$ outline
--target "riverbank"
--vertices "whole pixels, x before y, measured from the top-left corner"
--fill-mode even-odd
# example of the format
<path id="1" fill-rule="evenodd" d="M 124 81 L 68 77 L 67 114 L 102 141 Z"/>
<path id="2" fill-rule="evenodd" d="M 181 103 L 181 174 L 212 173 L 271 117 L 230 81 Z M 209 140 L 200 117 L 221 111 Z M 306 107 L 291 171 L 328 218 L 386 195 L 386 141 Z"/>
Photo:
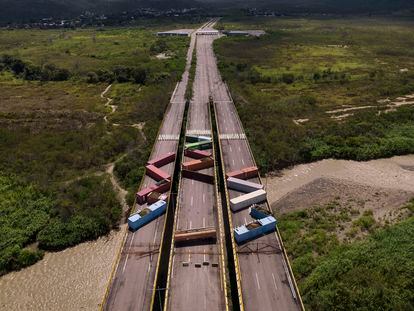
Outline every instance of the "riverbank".
<path id="1" fill-rule="evenodd" d="M 117 231 L 112 231 L 110 235 L 100 238 L 95 241 L 80 244 L 60 252 L 46 253 L 44 259 L 34 265 L 20 271 L 10 273 L 0 278 L 0 309 L 7 310 L 97 310 L 105 293 L 108 280 L 122 240 L 123 227 Z"/>

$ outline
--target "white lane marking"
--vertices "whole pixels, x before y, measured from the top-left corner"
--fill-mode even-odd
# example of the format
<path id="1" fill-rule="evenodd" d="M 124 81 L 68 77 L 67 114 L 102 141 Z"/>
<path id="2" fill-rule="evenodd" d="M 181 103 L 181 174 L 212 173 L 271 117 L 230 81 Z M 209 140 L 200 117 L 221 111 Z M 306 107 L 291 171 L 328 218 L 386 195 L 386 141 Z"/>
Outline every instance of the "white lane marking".
<path id="1" fill-rule="evenodd" d="M 204 248 L 203 251 L 203 262 L 206 262 L 206 252 Z"/>
<path id="2" fill-rule="evenodd" d="M 158 221 L 156 224 L 156 229 L 154 234 L 153 245 L 155 245 L 156 237 L 157 237 L 158 225 Z"/>
<path id="3" fill-rule="evenodd" d="M 171 274 L 171 278 L 175 277 L 174 276 L 174 270 L 175 256 L 173 256 L 172 269 Z"/>
<path id="4" fill-rule="evenodd" d="M 191 260 L 191 253 L 189 249 L 188 251 L 188 259 L 189 257 L 188 261 L 190 264 Z"/>
<path id="5" fill-rule="evenodd" d="M 192 185 L 194 185 L 194 180 L 192 180 Z"/>
<path id="6" fill-rule="evenodd" d="M 294 289 L 290 274 L 288 268 L 287 270 L 287 265 L 284 259 L 282 261 L 284 268 L 285 272 L 287 276 L 290 288 L 292 295 L 295 300 L 297 299 L 296 292 L 296 290 Z"/>
<path id="7" fill-rule="evenodd" d="M 193 196 L 191 196 L 191 206 L 193 206 Z"/>
<path id="8" fill-rule="evenodd" d="M 240 145 L 238 148 L 239 152 L 241 151 Z"/>
<path id="9" fill-rule="evenodd" d="M 203 203 L 205 203 L 205 194 L 203 193 L 202 199 L 203 197 Z"/>
<path id="10" fill-rule="evenodd" d="M 257 272 L 255 273 L 256 277 L 257 284 L 259 291 L 261 289 L 260 286 L 259 280 Z"/>
<path id="11" fill-rule="evenodd" d="M 123 267 L 123 268 L 122 272 L 126 271 L 125 270 L 129 255 L 128 253 Z"/>
<path id="12" fill-rule="evenodd" d="M 230 152 L 232 152 L 232 147 L 230 145 Z"/>
<path id="13" fill-rule="evenodd" d="M 135 231 L 132 236 L 129 246 L 128 251 L 129 251 L 133 242 L 135 234 L 136 231 Z"/>
<path id="14" fill-rule="evenodd" d="M 203 228 L 205 228 L 205 217 L 203 217 Z"/>
<path id="15" fill-rule="evenodd" d="M 244 159 L 241 160 L 243 165 L 245 165 Z"/>
<path id="16" fill-rule="evenodd" d="M 233 166 L 235 164 L 235 160 L 233 158 L 232 163 L 233 161 Z"/>
<path id="17" fill-rule="evenodd" d="M 147 273 L 149 273 L 151 269 L 151 264 L 149 262 L 148 266 L 148 270 Z"/>
<path id="18" fill-rule="evenodd" d="M 278 290 L 278 287 L 277 287 L 274 274 L 272 273 L 273 282 L 276 290 Z"/>

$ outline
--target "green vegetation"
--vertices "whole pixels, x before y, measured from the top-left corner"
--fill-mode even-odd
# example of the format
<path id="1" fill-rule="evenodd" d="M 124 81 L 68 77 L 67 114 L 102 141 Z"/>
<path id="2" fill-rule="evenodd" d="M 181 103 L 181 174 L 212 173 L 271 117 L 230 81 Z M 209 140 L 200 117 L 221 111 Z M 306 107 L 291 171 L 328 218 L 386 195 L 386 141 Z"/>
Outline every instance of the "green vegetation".
<path id="1" fill-rule="evenodd" d="M 121 213 L 120 205 L 113 191 L 112 186 L 107 176 L 92 176 L 72 183 L 60 191 L 56 203 L 52 216 L 54 216 L 42 230 L 38 234 L 37 239 L 39 243 L 39 247 L 43 249 L 57 250 L 72 246 L 89 239 L 94 239 L 109 232 L 111 228 L 115 226 L 119 220 Z"/>
<path id="2" fill-rule="evenodd" d="M 280 231 L 292 262 L 293 269 L 299 285 L 306 309 L 311 310 L 378 310 L 379 305 L 384 310 L 411 310 L 414 297 L 412 287 L 414 259 L 412 255 L 414 233 L 413 200 L 405 207 L 409 212 L 406 219 L 397 224 L 386 226 L 381 226 L 375 222 L 371 211 L 366 211 L 360 217 L 358 212 L 347 206 L 341 206 L 335 202 L 322 207 L 315 207 L 305 210 L 283 215 L 278 218 Z M 368 237 L 342 241 L 338 237 L 351 232 L 353 236 L 367 230 L 371 233 Z"/>
<path id="3" fill-rule="evenodd" d="M 257 18 L 221 23 L 225 29 L 266 29 L 268 34 L 260 38 L 224 38 L 215 42 L 221 72 L 230 85 L 236 104 L 257 161 L 263 172 L 269 171 L 297 163 L 317 160 L 329 157 L 362 160 L 405 154 L 414 152 L 414 105 L 404 104 L 399 107 L 393 103 L 396 97 L 414 94 L 414 56 L 411 47 L 414 43 L 413 23 L 392 20 L 362 19 L 328 20 L 265 19 Z"/>
<path id="4" fill-rule="evenodd" d="M 108 165 L 115 164 L 114 172 L 123 187 L 129 191 L 128 200 L 132 204 L 133 196 L 143 174 L 143 167 L 146 162 L 171 93 L 184 68 L 188 38 L 172 38 L 158 39 L 154 35 L 155 29 L 126 28 L 105 30 L 0 30 L 0 69 L 0 172 L 0 217 L 0 274 L 30 265 L 41 258 L 44 250 L 59 250 L 104 235 L 119 224 L 122 211 L 109 177 L 105 172 Z M 153 54 L 162 50 L 168 58 L 158 58 Z M 107 98 L 113 98 L 111 105 L 115 105 L 116 109 L 107 106 Z M 112 87 L 100 97 L 110 82 Z"/>
<path id="5" fill-rule="evenodd" d="M 197 60 L 197 50 L 198 49 L 194 48 L 193 52 L 191 65 L 189 73 L 189 78 L 187 87 L 185 95 L 185 99 L 188 101 L 192 100 L 193 95 L 194 91 L 193 87 L 194 83 L 195 76 L 196 72 Z"/>

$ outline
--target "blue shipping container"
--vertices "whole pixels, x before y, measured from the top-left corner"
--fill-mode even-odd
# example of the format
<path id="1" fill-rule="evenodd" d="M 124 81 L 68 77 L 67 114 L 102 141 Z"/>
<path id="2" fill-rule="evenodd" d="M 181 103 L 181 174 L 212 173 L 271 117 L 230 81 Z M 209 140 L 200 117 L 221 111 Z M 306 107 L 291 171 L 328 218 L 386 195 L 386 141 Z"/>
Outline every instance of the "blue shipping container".
<path id="1" fill-rule="evenodd" d="M 132 215 L 128 218 L 128 225 L 131 230 L 137 230 L 148 223 L 157 218 L 165 212 L 167 207 L 167 203 L 162 200 L 160 200 L 155 203 L 147 207 Z"/>
<path id="2" fill-rule="evenodd" d="M 244 242 L 258 237 L 271 232 L 274 232 L 276 228 L 276 219 L 272 216 L 268 216 L 268 217 L 261 219 L 255 221 L 246 225 L 241 226 L 234 229 L 235 240 L 239 244 Z"/>
<path id="3" fill-rule="evenodd" d="M 251 207 L 249 213 L 252 218 L 257 219 L 261 219 L 265 218 L 272 215 L 269 213 L 271 212 L 260 210 L 254 207 Z"/>

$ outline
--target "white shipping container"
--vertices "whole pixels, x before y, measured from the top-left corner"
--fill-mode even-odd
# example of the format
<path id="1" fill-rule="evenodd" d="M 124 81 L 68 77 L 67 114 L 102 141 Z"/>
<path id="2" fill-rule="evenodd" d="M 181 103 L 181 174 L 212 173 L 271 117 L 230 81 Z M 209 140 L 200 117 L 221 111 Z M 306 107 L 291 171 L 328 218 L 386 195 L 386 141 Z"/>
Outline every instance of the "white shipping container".
<path id="1" fill-rule="evenodd" d="M 266 193 L 267 192 L 262 189 L 234 198 L 230 200 L 230 206 L 232 211 L 238 211 L 245 208 L 250 206 L 253 204 L 259 203 L 266 200 Z"/>
<path id="2" fill-rule="evenodd" d="M 236 178 L 232 177 L 228 177 L 227 182 L 228 188 L 234 190 L 247 193 L 253 192 L 257 190 L 263 189 L 263 185 L 251 182 Z"/>

